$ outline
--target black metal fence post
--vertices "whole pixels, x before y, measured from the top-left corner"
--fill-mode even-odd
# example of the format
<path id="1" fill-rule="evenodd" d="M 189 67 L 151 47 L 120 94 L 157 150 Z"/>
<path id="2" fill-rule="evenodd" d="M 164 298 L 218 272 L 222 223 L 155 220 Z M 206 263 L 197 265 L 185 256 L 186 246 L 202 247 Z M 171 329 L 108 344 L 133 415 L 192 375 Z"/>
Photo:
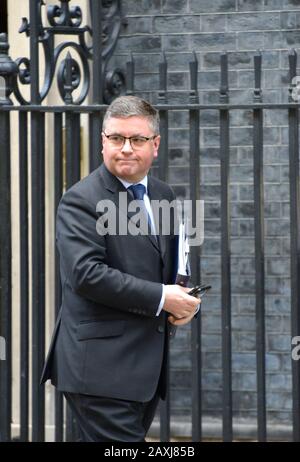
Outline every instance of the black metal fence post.
<path id="1" fill-rule="evenodd" d="M 233 432 L 232 431 L 232 359 L 231 336 L 231 271 L 230 248 L 230 220 L 229 197 L 230 169 L 229 114 L 228 109 L 220 109 L 220 147 L 221 169 L 221 227 L 222 231 L 221 240 L 222 296 L 222 360 L 223 382 L 223 437 L 224 441 L 232 441 Z M 220 103 L 228 103 L 228 57 L 227 53 L 221 53 L 221 75 L 220 98 Z"/>
<path id="2" fill-rule="evenodd" d="M 54 187 L 55 192 L 54 205 L 54 215 L 56 216 L 57 209 L 63 190 L 63 139 L 62 130 L 63 118 L 61 113 L 54 114 L 54 162 L 55 180 Z M 63 397 L 62 393 L 56 389 L 55 392 L 55 441 L 59 442 L 63 441 L 64 414 L 63 403 Z M 55 248 L 55 318 L 57 318 L 61 305 L 61 299 L 62 295 L 59 265 L 59 255 L 56 245 Z M 54 233 L 56 236 L 56 225 Z"/>
<path id="3" fill-rule="evenodd" d="M 166 181 L 166 179 L 168 168 L 168 111 L 160 111 L 160 130 L 162 135 L 160 147 L 160 154 L 158 159 L 159 167 L 159 179 Z M 167 391 L 165 400 L 160 402 L 160 440 L 164 442 L 170 441 L 170 411 L 170 378 L 169 361 L 166 375 L 167 387 Z M 159 103 L 166 103 L 167 99 L 167 63 L 165 55 L 164 53 L 161 61 L 159 64 L 159 72 L 160 88 L 158 98 Z"/>
<path id="4" fill-rule="evenodd" d="M 201 440 L 202 436 L 202 408 L 201 375 L 201 313 L 193 321 L 191 327 L 192 372 L 192 441 L 196 442 Z M 191 222 L 192 228 L 198 231 L 197 227 L 200 223 L 197 221 L 205 218 L 197 216 L 198 209 L 197 203 L 200 199 L 200 147 L 199 149 L 200 139 L 199 135 L 200 127 L 200 111 L 192 108 L 189 112 L 190 138 L 190 152 L 189 175 L 191 206 L 191 213 L 192 211 Z M 190 88 L 189 103 L 194 104 L 199 104 L 198 85 L 198 62 L 196 54 L 194 52 L 194 59 L 189 63 L 190 67 Z M 193 245 L 191 248 L 191 269 L 193 286 L 200 282 L 200 245 Z M 194 239 L 197 239 L 195 235 Z"/>
<path id="5" fill-rule="evenodd" d="M 102 20 L 102 2 L 93 0 L 91 3 L 91 18 L 93 34 L 93 104 L 103 104 L 103 91 L 104 87 L 103 78 L 103 66 L 102 55 L 103 51 L 102 40 L 103 29 Z M 90 142 L 90 171 L 94 170 L 100 164 L 102 155 L 101 154 L 101 126 L 102 122 L 101 117 L 101 112 L 93 112 L 90 116 L 90 127 L 91 131 Z"/>
<path id="6" fill-rule="evenodd" d="M 20 233 L 20 324 L 20 417 L 20 441 L 25 442 L 29 440 L 29 334 L 30 326 L 29 303 L 29 272 L 28 219 L 28 125 L 28 116 L 27 112 L 19 113 L 19 189 L 20 223 L 19 227 Z"/>
<path id="7" fill-rule="evenodd" d="M 1 156 L 0 160 L 1 164 L 0 173 L 0 208 L 1 212 L 0 229 L 0 350 L 0 394 L 1 398 L 0 415 L 0 442 L 10 441 L 11 437 L 12 397 L 12 331 L 12 315 L 11 292 L 12 288 L 11 277 L 11 260 L 12 256 L 11 239 L 11 175 L 10 152 L 10 113 L 0 111 L 0 136 Z M 0 101 L 0 105 L 10 105 L 12 103 L 9 97 L 12 90 L 13 81 L 17 68 L 15 64 L 8 55 L 8 51 L 9 47 L 6 34 L 0 34 L 0 82 L 1 88 Z"/>
<path id="8" fill-rule="evenodd" d="M 160 146 L 160 154 L 158 158 L 159 170 L 159 178 L 163 181 L 167 181 L 168 177 L 168 166 L 169 156 L 168 152 L 169 148 L 168 129 L 169 124 L 168 111 L 164 110 L 160 110 L 160 128 L 162 135 Z M 161 61 L 159 64 L 159 73 L 160 87 L 158 95 L 158 100 L 159 104 L 166 103 L 168 98 L 167 87 L 167 77 L 168 67 L 166 57 L 164 53 Z"/>
<path id="9" fill-rule="evenodd" d="M 44 423 L 45 419 L 45 403 L 44 386 L 40 386 L 40 380 L 45 354 L 45 221 L 45 204 L 44 147 L 44 114 L 33 110 L 31 114 L 31 165 L 32 219 L 31 245 L 32 259 L 32 441 L 44 441 L 45 433 Z M 39 35 L 40 13 L 41 4 L 35 0 L 30 0 L 30 71 L 31 93 L 31 104 L 39 105 L 41 101 L 39 89 Z"/>
<path id="10" fill-rule="evenodd" d="M 258 441 L 266 441 L 266 394 L 265 375 L 266 371 L 265 364 L 265 289 L 264 284 L 265 280 L 264 263 L 264 200 L 263 177 L 263 109 L 254 109 L 253 114 L 253 145 L 254 167 L 254 212 L 255 234 L 255 256 L 256 290 L 256 340 L 257 348 L 256 352 L 257 370 L 257 411 L 258 433 Z M 261 53 L 254 55 L 254 73 L 255 79 L 254 102 L 262 102 L 261 87 Z"/>
<path id="11" fill-rule="evenodd" d="M 134 92 L 134 82 L 135 68 L 135 64 L 132 52 L 131 54 L 130 59 L 131 60 L 126 63 L 126 94 L 128 95 L 132 95 Z"/>
<path id="12" fill-rule="evenodd" d="M 294 108 L 289 108 L 288 114 L 289 122 L 289 148 L 290 202 L 290 230 L 291 242 L 290 246 L 291 264 L 291 337 L 299 336 L 300 330 L 300 233 L 300 196 L 299 157 L 299 105 Z M 292 387 L 293 403 L 292 407 L 293 415 L 293 437 L 294 441 L 300 441 L 300 361 L 292 360 Z M 290 102 L 300 102 L 292 99 L 292 93 L 294 84 L 293 80 L 296 76 L 297 62 L 297 55 L 294 49 L 289 55 L 290 77 L 291 82 L 290 93 Z"/>

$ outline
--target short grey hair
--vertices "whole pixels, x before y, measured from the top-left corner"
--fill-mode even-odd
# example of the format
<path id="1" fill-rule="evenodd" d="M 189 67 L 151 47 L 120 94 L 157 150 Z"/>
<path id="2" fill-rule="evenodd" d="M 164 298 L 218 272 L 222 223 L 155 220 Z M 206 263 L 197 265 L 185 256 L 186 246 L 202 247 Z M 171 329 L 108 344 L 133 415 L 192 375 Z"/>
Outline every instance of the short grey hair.
<path id="1" fill-rule="evenodd" d="M 159 135 L 159 114 L 157 110 L 147 101 L 135 96 L 121 96 L 115 99 L 108 107 L 103 119 L 103 130 L 105 130 L 107 123 L 110 118 L 127 118 L 133 116 L 146 117 L 144 118 L 148 119 L 149 124 L 155 135 Z"/>

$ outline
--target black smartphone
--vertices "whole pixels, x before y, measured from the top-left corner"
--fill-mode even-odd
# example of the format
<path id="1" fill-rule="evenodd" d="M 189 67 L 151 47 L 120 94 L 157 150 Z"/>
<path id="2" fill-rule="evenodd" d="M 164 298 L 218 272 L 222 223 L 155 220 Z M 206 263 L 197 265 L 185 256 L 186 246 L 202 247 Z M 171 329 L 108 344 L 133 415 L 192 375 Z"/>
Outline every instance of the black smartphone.
<path id="1" fill-rule="evenodd" d="M 192 288 L 188 293 L 190 295 L 197 297 L 199 297 L 205 293 L 209 290 L 211 289 L 211 285 L 207 285 L 203 284 L 202 285 L 198 285 Z"/>

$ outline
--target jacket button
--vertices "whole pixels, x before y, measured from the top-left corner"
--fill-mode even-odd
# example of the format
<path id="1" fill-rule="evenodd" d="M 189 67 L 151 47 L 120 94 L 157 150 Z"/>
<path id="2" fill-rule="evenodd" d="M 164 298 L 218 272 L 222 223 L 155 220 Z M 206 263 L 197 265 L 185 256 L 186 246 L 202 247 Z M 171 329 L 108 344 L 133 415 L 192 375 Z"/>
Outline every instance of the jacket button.
<path id="1" fill-rule="evenodd" d="M 163 333 L 164 331 L 164 327 L 161 325 L 159 325 L 157 329 L 159 333 Z"/>

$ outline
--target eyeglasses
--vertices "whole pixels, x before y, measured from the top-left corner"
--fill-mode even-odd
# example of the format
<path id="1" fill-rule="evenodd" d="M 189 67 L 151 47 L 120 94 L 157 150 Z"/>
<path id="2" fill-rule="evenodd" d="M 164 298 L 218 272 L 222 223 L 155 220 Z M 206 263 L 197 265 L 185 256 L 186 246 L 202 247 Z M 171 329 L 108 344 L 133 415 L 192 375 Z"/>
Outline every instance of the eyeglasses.
<path id="1" fill-rule="evenodd" d="M 127 139 L 128 139 L 133 150 L 134 149 L 140 149 L 144 147 L 149 140 L 152 140 L 158 136 L 159 135 L 155 135 L 151 137 L 136 136 L 130 137 L 125 137 L 121 135 L 114 134 L 110 135 L 107 135 L 104 131 L 103 133 L 105 136 L 114 147 L 119 148 L 123 148 L 124 145 Z"/>

